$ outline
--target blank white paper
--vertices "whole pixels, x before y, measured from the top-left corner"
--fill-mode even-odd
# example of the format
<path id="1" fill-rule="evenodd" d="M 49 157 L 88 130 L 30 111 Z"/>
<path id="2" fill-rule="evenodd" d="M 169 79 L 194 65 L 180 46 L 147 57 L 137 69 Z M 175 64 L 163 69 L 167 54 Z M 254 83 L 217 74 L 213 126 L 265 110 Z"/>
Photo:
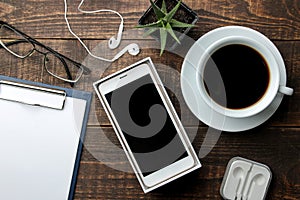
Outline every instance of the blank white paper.
<path id="1" fill-rule="evenodd" d="M 86 104 L 85 100 L 67 97 L 63 111 L 49 108 L 28 105 L 0 99 L 0 195 L 0 199 L 7 200 L 66 200 L 69 194 L 76 158 L 84 116 Z"/>

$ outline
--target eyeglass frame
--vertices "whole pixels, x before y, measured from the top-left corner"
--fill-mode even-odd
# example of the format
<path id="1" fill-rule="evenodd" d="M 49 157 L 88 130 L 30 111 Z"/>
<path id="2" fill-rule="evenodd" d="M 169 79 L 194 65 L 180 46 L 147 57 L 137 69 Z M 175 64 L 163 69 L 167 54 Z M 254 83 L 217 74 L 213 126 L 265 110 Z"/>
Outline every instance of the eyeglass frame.
<path id="1" fill-rule="evenodd" d="M 9 52 L 15 56 L 19 58 L 24 59 L 32 55 L 35 51 L 39 53 L 44 55 L 44 66 L 47 72 L 54 77 L 69 83 L 75 83 L 81 78 L 82 74 L 88 74 L 92 71 L 89 68 L 61 54 L 49 47 L 39 42 L 33 38 L 22 32 L 17 29 L 11 25 L 5 22 L 0 20 L 0 30 L 3 26 L 7 26 L 10 29 L 24 38 L 24 41 L 17 40 L 6 44 L 4 44 L 0 37 L 0 48 L 2 47 Z M 66 72 L 69 79 L 65 79 L 54 74 L 49 71 L 46 66 L 46 61 L 47 55 L 48 53 L 52 54 L 60 60 L 64 66 Z M 7 49 L 7 44 L 12 45 L 22 42 L 29 42 L 33 47 L 29 53 L 24 56 L 21 56 L 15 53 L 8 48 Z M 74 64 L 74 65 L 82 70 L 81 74 L 79 75 L 77 79 L 73 80 L 69 69 L 67 64 L 65 60 L 66 60 Z M 43 52 L 36 49 L 35 45 L 37 45 L 47 50 L 48 52 Z"/>

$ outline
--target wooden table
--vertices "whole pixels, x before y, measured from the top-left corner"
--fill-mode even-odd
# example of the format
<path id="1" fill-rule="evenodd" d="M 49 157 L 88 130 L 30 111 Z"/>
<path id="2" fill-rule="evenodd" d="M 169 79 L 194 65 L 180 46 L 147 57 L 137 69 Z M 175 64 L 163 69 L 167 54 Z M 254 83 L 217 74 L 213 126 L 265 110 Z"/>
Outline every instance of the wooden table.
<path id="1" fill-rule="evenodd" d="M 300 0 L 204 0 L 200 1 L 184 0 L 186 4 L 196 11 L 200 19 L 196 26 L 189 35 L 192 39 L 196 40 L 210 30 L 227 25 L 238 25 L 250 27 L 263 33 L 273 41 L 282 54 L 286 65 L 288 85 L 294 88 L 295 92 L 292 97 L 285 97 L 277 112 L 264 124 L 254 129 L 245 132 L 231 133 L 223 132 L 210 153 L 200 159 L 203 165 L 201 169 L 150 193 L 144 195 L 134 173 L 120 171 L 120 168 L 131 170 L 113 130 L 97 97 L 94 95 L 87 131 L 84 150 L 82 155 L 74 199 L 221 199 L 219 192 L 227 163 L 232 157 L 240 156 L 267 164 L 272 169 L 273 177 L 268 194 L 266 199 L 291 200 L 300 199 L 300 68 Z M 156 65 L 162 80 L 169 89 L 170 97 L 180 115 L 184 118 L 183 123 L 193 143 L 195 150 L 199 152 L 209 127 L 196 119 L 184 105 L 181 95 L 180 84 L 180 71 L 184 55 L 177 55 L 173 53 L 167 52 L 160 58 L 158 49 L 154 48 L 152 44 L 157 44 L 151 39 L 144 39 L 135 34 L 136 30 L 132 30 L 140 17 L 150 4 L 147 0 L 140 1 L 118 0 L 87 1 L 82 8 L 89 10 L 108 8 L 117 10 L 125 17 L 123 44 L 134 42 L 141 44 L 141 52 L 138 56 L 134 57 L 127 54 L 112 64 L 90 58 L 82 46 L 69 32 L 63 17 L 64 5 L 62 0 L 30 0 L 26 1 L 18 0 L 13 1 L 1 0 L 0 5 L 0 19 L 9 23 L 46 45 L 77 61 L 86 63 L 92 70 L 92 74 L 82 77 L 79 83 L 75 84 L 74 88 L 93 92 L 92 83 L 97 80 L 145 57 L 150 56 Z M 92 49 L 98 45 L 99 49 L 97 52 L 106 57 L 112 57 L 114 53 L 106 48 L 107 40 L 116 33 L 118 28 L 119 18 L 112 14 L 83 14 L 76 11 L 80 0 L 70 2 L 68 15 L 72 28 L 88 45 Z M 41 55 L 35 54 L 24 60 L 19 59 L 0 49 L 0 74 L 60 86 L 69 87 L 71 86 L 47 74 L 43 67 L 43 59 Z"/>

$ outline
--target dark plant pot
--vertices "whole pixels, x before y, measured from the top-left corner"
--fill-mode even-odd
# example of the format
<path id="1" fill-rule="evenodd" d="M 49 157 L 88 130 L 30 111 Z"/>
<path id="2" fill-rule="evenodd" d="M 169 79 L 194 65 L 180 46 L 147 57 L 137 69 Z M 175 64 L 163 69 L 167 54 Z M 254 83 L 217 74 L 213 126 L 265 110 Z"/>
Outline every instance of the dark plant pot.
<path id="1" fill-rule="evenodd" d="M 182 1 L 181 4 L 179 8 L 173 18 L 181 22 L 182 22 L 195 25 L 198 20 L 198 17 L 196 13 L 185 4 Z M 139 20 L 138 23 L 139 25 L 143 25 L 151 23 L 158 21 L 157 20 L 156 16 L 152 7 L 150 6 L 147 10 Z M 182 41 L 187 34 L 190 30 L 192 28 L 174 28 L 173 30 L 180 41 Z M 166 45 L 166 49 L 171 50 L 172 50 L 178 46 L 179 45 L 168 33 Z M 174 8 L 178 2 L 178 0 L 165 0 L 166 5 L 168 13 L 173 8 Z M 155 32 L 151 34 L 151 36 L 160 42 L 160 35 L 159 31 L 155 31 Z M 157 5 L 157 6 L 161 8 L 163 0 L 157 0 L 153 2 Z"/>

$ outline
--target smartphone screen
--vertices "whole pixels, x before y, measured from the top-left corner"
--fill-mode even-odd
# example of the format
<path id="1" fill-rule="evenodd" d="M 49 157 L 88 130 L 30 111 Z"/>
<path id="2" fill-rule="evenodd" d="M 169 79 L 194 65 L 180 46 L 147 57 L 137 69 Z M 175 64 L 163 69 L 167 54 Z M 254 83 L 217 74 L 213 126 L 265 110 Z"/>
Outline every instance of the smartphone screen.
<path id="1" fill-rule="evenodd" d="M 186 149 L 171 118 L 165 105 L 150 75 L 147 74 L 112 91 L 106 94 L 105 97 L 117 121 L 128 144 L 143 175 L 146 176 L 188 156 Z"/>

